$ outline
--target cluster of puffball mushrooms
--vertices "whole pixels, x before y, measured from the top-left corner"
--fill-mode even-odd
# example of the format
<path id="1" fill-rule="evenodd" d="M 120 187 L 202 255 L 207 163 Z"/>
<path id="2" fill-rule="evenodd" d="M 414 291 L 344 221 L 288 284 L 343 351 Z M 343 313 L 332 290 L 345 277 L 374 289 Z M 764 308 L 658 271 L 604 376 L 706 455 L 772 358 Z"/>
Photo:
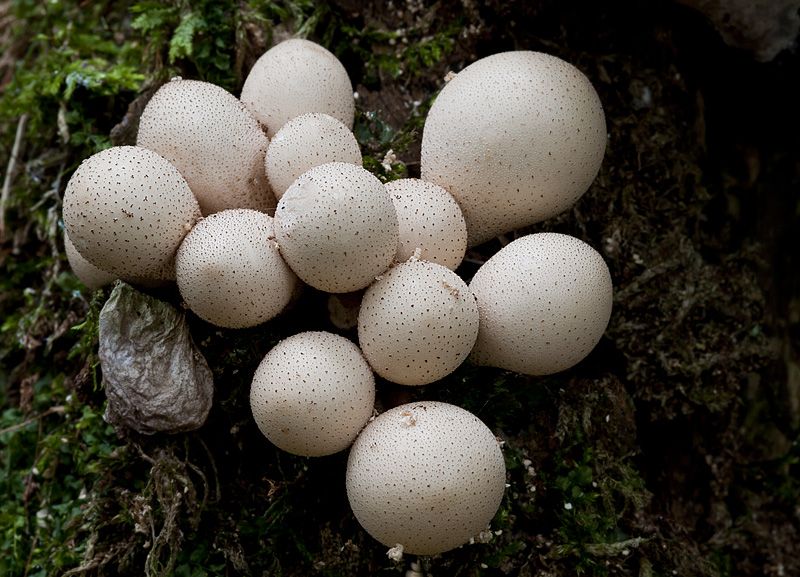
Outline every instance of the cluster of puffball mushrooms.
<path id="1" fill-rule="evenodd" d="M 257 368 L 249 395 L 254 419 L 262 433 L 279 448 L 303 456 L 325 456 L 351 447 L 346 474 L 347 494 L 355 516 L 368 533 L 390 548 L 390 553 L 439 554 L 484 535 L 501 502 L 507 480 L 500 444 L 485 424 L 463 408 L 436 401 L 401 405 L 373 418 L 376 374 L 397 384 L 415 386 L 437 382 L 466 360 L 534 376 L 555 373 L 579 363 L 598 343 L 611 316 L 612 286 L 608 268 L 597 251 L 576 237 L 553 233 L 529 234 L 507 244 L 478 269 L 469 285 L 455 272 L 468 248 L 567 210 L 590 186 L 603 160 L 607 136 L 602 104 L 587 78 L 571 64 L 542 53 L 519 51 L 486 56 L 449 78 L 425 119 L 421 153 L 421 179 L 399 179 L 386 184 L 362 167 L 362 156 L 354 134 L 354 93 L 345 69 L 332 53 L 312 42 L 295 38 L 276 45 L 257 60 L 238 98 L 210 83 L 175 78 L 157 91 L 142 113 L 136 146 L 112 147 L 84 160 L 69 181 L 63 204 L 66 250 L 74 271 L 89 288 L 96 288 L 117 279 L 149 287 L 175 282 L 187 307 L 210 324 L 231 328 L 252 327 L 276 317 L 294 301 L 302 284 L 333 294 L 362 292 L 356 323 L 359 344 L 332 332 L 302 332 L 277 343 Z"/>

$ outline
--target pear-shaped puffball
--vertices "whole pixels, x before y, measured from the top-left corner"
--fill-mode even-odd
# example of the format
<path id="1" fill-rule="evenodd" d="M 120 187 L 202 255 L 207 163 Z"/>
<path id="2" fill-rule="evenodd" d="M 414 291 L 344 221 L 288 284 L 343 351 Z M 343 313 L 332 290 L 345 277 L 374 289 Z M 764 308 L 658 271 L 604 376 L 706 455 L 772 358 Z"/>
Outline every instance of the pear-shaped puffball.
<path id="1" fill-rule="evenodd" d="M 66 231 L 80 254 L 93 265 L 125 280 L 174 280 L 174 258 L 179 245 L 201 214 L 199 206 L 186 181 L 172 164 L 156 153 L 140 147 L 122 146 L 104 150 L 83 161 L 68 182 L 63 203 L 63 219 Z"/>
<path id="2" fill-rule="evenodd" d="M 185 178 L 196 197 L 205 216 L 225 209 L 246 208 L 264 211 L 275 209 L 276 201 L 270 189 L 264 168 L 264 161 L 269 142 L 258 123 L 239 100 L 222 88 L 207 82 L 177 78 L 163 85 L 146 105 L 140 120 L 137 144 L 163 156 L 173 164 Z"/>
<path id="3" fill-rule="evenodd" d="M 178 251 L 176 259 L 176 278 L 181 295 L 189 308 L 203 319 L 217 326 L 229 328 L 242 328 L 255 326 L 276 316 L 288 305 L 297 287 L 298 280 L 281 256 L 275 240 L 272 216 L 249 209 L 230 209 L 212 215 L 199 222 L 185 238 Z"/>
<path id="4" fill-rule="evenodd" d="M 424 385 L 439 380 L 454 371 L 469 355 L 478 334 L 479 316 L 475 300 L 467 285 L 459 276 L 445 266 L 420 260 L 411 260 L 391 268 L 374 282 L 364 293 L 358 318 L 359 343 L 369 363 L 379 375 L 395 383 L 406 385 Z"/>
<path id="5" fill-rule="evenodd" d="M 452 270 L 458 268 L 466 252 L 467 238 L 467 229 L 461 210 L 453 197 L 440 186 L 417 179 L 409 178 L 391 181 L 385 185 L 394 203 L 400 227 L 400 240 L 396 257 L 397 262 L 404 262 L 413 256 L 443 265 Z"/>
<path id="6" fill-rule="evenodd" d="M 305 456 L 322 456 L 332 454 L 348 448 L 372 415 L 375 395 L 374 376 L 358 347 L 346 338 L 327 332 L 303 332 L 279 342 L 265 357 L 255 372 L 250 394 L 251 409 L 259 429 L 273 444 L 290 453 Z"/>
<path id="7" fill-rule="evenodd" d="M 608 268 L 600 254 L 582 240 L 567 235 L 554 233 L 538 233 L 519 238 L 503 248 L 480 267 L 469 285 L 477 300 L 480 317 L 480 331 L 470 359 L 476 364 L 497 367 L 531 375 L 545 375 L 568 369 L 586 357 L 600 340 L 609 322 L 612 306 L 612 282 Z"/>
<path id="8" fill-rule="evenodd" d="M 589 187 L 599 170 L 605 151 L 607 135 L 604 115 L 599 97 L 589 81 L 577 68 L 559 58 L 538 52 L 520 51 L 495 54 L 469 65 L 445 86 L 430 109 L 424 128 L 421 153 L 421 179 L 440 185 L 453 195 L 463 212 L 468 232 L 468 246 L 474 246 L 501 234 L 544 220 L 569 208 Z"/>
<path id="9" fill-rule="evenodd" d="M 393 262 L 399 237 L 397 217 L 392 201 L 380 180 L 362 167 L 342 162 L 333 162 L 314 167 L 299 177 L 281 198 L 275 216 L 276 235 L 281 252 L 288 264 L 303 281 L 317 289 L 333 293 L 352 292 L 366 287 Z"/>
<path id="10" fill-rule="evenodd" d="M 339 120 L 349 129 L 353 129 L 355 110 L 354 95 L 351 82 L 343 65 L 333 54 L 319 44 L 303 39 L 290 39 L 277 44 L 258 59 L 245 81 L 240 99 L 267 131 L 267 135 L 272 138 L 287 121 L 302 114 L 314 112 L 327 114 Z"/>
<path id="11" fill-rule="evenodd" d="M 102 287 L 111 284 L 118 277 L 93 265 L 83 257 L 79 253 L 65 231 L 64 238 L 65 252 L 69 263 L 74 273 L 78 278 L 89 290 L 94 291 Z"/>
<path id="12" fill-rule="evenodd" d="M 308 113 L 289 120 L 274 136 L 266 155 L 266 173 L 276 199 L 280 200 L 284 193 L 299 176 L 311 168 L 325 163 L 337 161 L 351 163 L 362 167 L 362 157 L 359 145 L 352 131 L 338 120 L 326 114 L 318 113 Z"/>
<path id="13" fill-rule="evenodd" d="M 349 502 L 358 521 L 369 534 L 388 547 L 402 546 L 405 553 L 422 555 L 442 553 L 464 544 L 487 528 L 502 500 L 506 480 L 504 459 L 498 441 L 487 426 L 474 415 L 456 406 L 439 402 L 419 402 L 399 406 L 380 415 L 365 428 L 353 444 L 347 464 L 346 485 Z"/>

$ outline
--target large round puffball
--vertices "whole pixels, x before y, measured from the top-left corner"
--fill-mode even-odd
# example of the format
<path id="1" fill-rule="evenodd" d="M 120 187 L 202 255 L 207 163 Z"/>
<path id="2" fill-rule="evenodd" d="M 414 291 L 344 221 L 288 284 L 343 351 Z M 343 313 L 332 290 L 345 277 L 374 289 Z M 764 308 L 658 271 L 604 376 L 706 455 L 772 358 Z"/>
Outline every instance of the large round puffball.
<path id="1" fill-rule="evenodd" d="M 303 332 L 283 340 L 270 350 L 255 372 L 250 393 L 250 404 L 255 421 L 266 438 L 281 449 L 293 454 L 305 456 L 321 456 L 333 454 L 347 448 L 372 416 L 375 396 L 374 376 L 358 347 L 346 338 L 327 332 Z"/>
<path id="2" fill-rule="evenodd" d="M 290 39 L 277 44 L 259 58 L 248 75 L 243 86 L 240 98 L 256 119 L 265 127 L 268 135 L 271 139 L 287 121 L 302 114 L 314 112 L 325 113 L 341 121 L 351 131 L 354 124 L 355 107 L 354 94 L 350 80 L 344 66 L 331 52 L 316 43 L 302 39 Z"/>
<path id="3" fill-rule="evenodd" d="M 280 200 L 283 194 L 300 175 L 313 167 L 330 162 L 339 161 L 362 166 L 362 155 L 357 141 L 351 130 L 338 120 L 326 114 L 320 113 L 308 113 L 289 120 L 273 137 L 266 155 L 265 162 L 266 173 L 276 199 Z"/>
<path id="4" fill-rule="evenodd" d="M 443 89 L 430 109 L 424 128 L 421 153 L 421 179 L 440 185 L 453 195 L 463 212 L 468 232 L 468 246 L 475 246 L 496 236 L 549 218 L 567 209 L 588 189 L 598 172 L 604 155 L 607 137 L 604 113 L 597 93 L 585 75 L 574 66 L 554 56 L 530 51 L 498 53 L 477 61 L 456 75 Z"/>
<path id="5" fill-rule="evenodd" d="M 289 304 L 299 281 L 281 256 L 275 240 L 272 217 L 264 213 L 248 209 L 230 209 L 213 214 L 199 222 L 185 238 L 178 251 L 176 259 L 176 273 L 178 288 L 187 306 L 201 318 L 217 326 L 229 328 L 252 327 L 275 317 Z"/>
<path id="6" fill-rule="evenodd" d="M 470 359 L 476 364 L 497 367 L 529 375 L 547 375 L 570 368 L 587 356 L 600 340 L 610 319 L 612 304 L 612 281 L 607 265 L 596 250 L 581 240 L 567 235 L 554 233 L 538 233 L 519 238 L 507 245 L 481 266 L 472 279 L 470 287 L 477 300 L 480 317 L 479 334 Z"/>
<path id="7" fill-rule="evenodd" d="M 222 88 L 207 82 L 177 78 L 166 83 L 154 94 L 142 113 L 138 130 L 137 145 L 158 153 L 171 162 L 185 178 L 196 197 L 205 216 L 225 209 L 246 208 L 264 211 L 275 209 L 276 201 L 270 189 L 263 162 L 270 142 L 257 122 L 237 98 Z"/>
<path id="8" fill-rule="evenodd" d="M 304 282 L 319 290 L 335 293 L 352 292 L 366 287 L 392 263 L 396 251 L 399 236 L 397 216 L 392 201 L 380 180 L 362 167 L 342 162 L 332 162 L 312 168 L 297 179 L 281 198 L 275 216 L 276 235 L 281 252 L 288 264 Z"/>
<path id="9" fill-rule="evenodd" d="M 464 544 L 487 528 L 502 500 L 506 482 L 504 460 L 498 441 L 487 426 L 473 414 L 456 406 L 439 402 L 419 402 L 399 406 L 380 415 L 365 428 L 353 444 L 347 464 L 346 485 L 349 502 L 358 521 L 369 534 L 388 547 L 402 546 L 405 553 L 424 555 L 442 553 Z"/>
<path id="10" fill-rule="evenodd" d="M 175 280 L 174 259 L 180 243 L 201 215 L 198 203 L 186 181 L 176 168 L 160 155 L 141 147 L 122 146 L 107 149 L 97 153 L 82 162 L 68 182 L 63 200 L 63 219 L 66 231 L 78 252 L 92 265 L 124 280 Z"/>
<path id="11" fill-rule="evenodd" d="M 438 380 L 453 372 L 468 356 L 475 342 L 479 327 L 479 314 L 475 300 L 466 283 L 454 272 L 442 265 L 420 260 L 411 260 L 395 266 L 379 277 L 365 292 L 358 317 L 358 339 L 365 356 L 376 373 L 390 381 L 405 385 L 424 385 Z"/>
<path id="12" fill-rule="evenodd" d="M 454 198 L 443 187 L 417 179 L 409 178 L 391 181 L 385 185 L 392 198 L 398 217 L 400 229 L 400 238 L 396 258 L 397 262 L 404 262 L 413 256 L 425 260 L 443 265 L 452 270 L 458 268 L 466 252 L 467 238 L 467 230 L 463 215 Z"/>

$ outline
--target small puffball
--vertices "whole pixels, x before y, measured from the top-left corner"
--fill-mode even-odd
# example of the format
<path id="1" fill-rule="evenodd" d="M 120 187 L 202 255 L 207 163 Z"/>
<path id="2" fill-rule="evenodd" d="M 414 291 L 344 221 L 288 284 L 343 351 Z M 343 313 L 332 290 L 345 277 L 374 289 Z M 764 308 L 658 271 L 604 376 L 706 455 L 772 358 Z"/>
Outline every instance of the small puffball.
<path id="1" fill-rule="evenodd" d="M 411 260 L 391 268 L 370 286 L 364 294 L 358 318 L 358 331 L 359 343 L 369 363 L 379 375 L 395 383 L 406 385 L 424 385 L 438 380 L 453 372 L 469 355 L 478 334 L 479 316 L 475 299 L 464 281 L 446 266 L 419 260 Z"/>
<path id="2" fill-rule="evenodd" d="M 255 421 L 263 434 L 279 448 L 293 454 L 305 456 L 322 456 L 332 454 L 348 448 L 372 415 L 375 395 L 374 376 L 358 347 L 346 338 L 328 332 L 303 332 L 279 342 L 265 357 L 255 372 L 250 394 L 250 404 Z"/>
<path id="3" fill-rule="evenodd" d="M 468 232 L 468 246 L 472 247 L 496 236 L 549 218 L 569 208 L 588 189 L 598 172 L 605 152 L 607 136 L 605 118 L 599 97 L 587 77 L 574 66 L 554 56 L 532 51 L 517 51 L 491 55 L 469 65 L 445 86 L 431 107 L 424 126 L 421 153 L 421 179 L 440 185 L 453 195 L 463 212 Z"/>
<path id="4" fill-rule="evenodd" d="M 496 438 L 488 427 L 473 414 L 456 406 L 439 402 L 419 402 L 399 406 L 380 415 L 363 430 L 354 443 L 347 464 L 346 485 L 349 502 L 358 521 L 370 535 L 388 547 L 401 545 L 404 553 L 422 555 L 442 553 L 464 544 L 487 528 L 502 500 L 506 481 L 504 457 Z"/>
<path id="5" fill-rule="evenodd" d="M 340 161 L 362 166 L 362 155 L 357 141 L 350 129 L 338 120 L 326 114 L 318 113 L 308 113 L 289 120 L 274 136 L 267 152 L 265 161 L 266 173 L 276 199 L 280 200 L 286 190 L 301 174 L 314 167 L 329 162 Z"/>
<path id="6" fill-rule="evenodd" d="M 259 122 L 265 127 L 268 135 L 271 139 L 287 121 L 302 114 L 314 112 L 327 114 L 341 121 L 351 131 L 354 125 L 355 105 L 352 85 L 344 66 L 330 51 L 313 42 L 298 38 L 284 41 L 271 48 L 258 59 L 246 79 L 241 94 L 241 100 Z"/>
<path id="7" fill-rule="evenodd" d="M 405 262 L 421 248 L 418 258 L 443 265 L 452 270 L 456 270 L 462 261 L 466 251 L 467 241 L 467 228 L 461 211 L 453 196 L 440 186 L 417 179 L 410 178 L 391 181 L 385 185 L 394 203 L 400 227 L 400 240 L 396 257 L 397 262 Z"/>
<path id="8" fill-rule="evenodd" d="M 288 264 L 303 281 L 317 289 L 333 293 L 352 292 L 366 287 L 393 262 L 399 237 L 397 217 L 392 201 L 380 180 L 362 167 L 342 162 L 332 162 L 315 167 L 301 175 L 282 197 L 275 214 L 275 230 L 281 252 Z"/>
<path id="9" fill-rule="evenodd" d="M 190 309 L 203 319 L 217 326 L 229 328 L 241 328 L 255 326 L 277 316 L 290 302 L 298 284 L 298 279 L 282 258 L 275 242 L 272 216 L 249 209 L 232 209 L 216 213 L 200 221 L 185 238 L 177 253 L 176 262 L 177 283 L 182 297 Z"/>
<path id="10" fill-rule="evenodd" d="M 74 273 L 78 278 L 89 290 L 94 291 L 105 286 L 111 284 L 118 277 L 95 266 L 81 256 L 65 231 L 64 238 L 65 252 L 69 263 Z"/>
<path id="11" fill-rule="evenodd" d="M 256 120 L 238 99 L 221 87 L 204 81 L 175 79 L 161 86 L 147 104 L 141 116 L 136 144 L 158 153 L 171 162 L 185 178 L 196 197 L 205 216 L 225 209 L 246 208 L 264 211 L 275 209 L 276 201 L 270 189 L 263 162 L 270 142 Z"/>
<path id="12" fill-rule="evenodd" d="M 610 319 L 612 304 L 612 283 L 609 270 L 601 255 L 593 248 L 581 240 L 567 235 L 554 233 L 538 233 L 519 238 L 507 245 L 481 266 L 472 279 L 470 287 L 477 300 L 480 317 L 480 331 L 470 359 L 476 364 L 496 367 L 531 375 L 547 375 L 570 368 L 588 355 L 600 340 Z"/>
<path id="13" fill-rule="evenodd" d="M 174 258 L 180 243 L 201 214 L 199 205 L 186 181 L 176 168 L 160 155 L 141 147 L 123 146 L 105 149 L 83 161 L 68 182 L 63 200 L 63 219 L 66 231 L 79 253 L 93 265 L 125 280 L 174 280 Z"/>

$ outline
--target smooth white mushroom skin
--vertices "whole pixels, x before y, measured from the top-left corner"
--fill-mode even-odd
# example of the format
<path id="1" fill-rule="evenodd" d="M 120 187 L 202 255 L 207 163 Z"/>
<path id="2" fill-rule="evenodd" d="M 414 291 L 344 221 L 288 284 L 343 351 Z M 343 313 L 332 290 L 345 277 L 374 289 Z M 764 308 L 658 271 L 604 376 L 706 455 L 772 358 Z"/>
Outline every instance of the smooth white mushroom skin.
<path id="1" fill-rule="evenodd" d="M 467 241 L 467 230 L 462 212 L 455 200 L 446 190 L 439 186 L 419 179 L 408 178 L 391 181 L 385 185 L 394 203 L 400 227 L 400 240 L 396 257 L 397 262 L 404 262 L 415 255 L 420 259 L 441 264 L 452 270 L 456 270 L 462 261 L 466 251 Z"/>
<path id="2" fill-rule="evenodd" d="M 290 39 L 277 44 L 259 58 L 245 80 L 240 99 L 257 120 L 265 127 L 268 135 L 271 139 L 286 122 L 302 114 L 315 112 L 328 114 L 342 122 L 351 131 L 354 125 L 355 105 L 352 85 L 344 66 L 332 53 L 320 45 L 304 39 Z"/>
<path id="3" fill-rule="evenodd" d="M 480 329 L 470 359 L 474 364 L 497 367 L 529 375 L 547 375 L 568 369 L 586 357 L 598 343 L 609 323 L 612 307 L 612 282 L 608 267 L 599 253 L 580 239 L 558 233 L 537 233 L 516 239 L 498 252 L 479 268 L 469 286 L 475 296 L 480 314 Z"/>
<path id="4" fill-rule="evenodd" d="M 305 456 L 325 456 L 341 451 L 349 446 L 372 415 L 375 395 L 374 378 L 372 371 L 357 346 L 346 338 L 327 332 L 316 331 L 300 333 L 281 341 L 265 356 L 255 373 L 250 394 L 251 409 L 259 430 L 277 447 L 293 454 Z"/>
<path id="5" fill-rule="evenodd" d="M 487 426 L 474 415 L 456 406 L 439 402 L 419 402 L 399 406 L 380 415 L 365 427 L 354 443 L 347 464 L 346 485 L 349 502 L 358 521 L 370 535 L 388 547 L 402 545 L 404 553 L 422 555 L 442 553 L 464 544 L 487 528 L 502 500 L 506 480 L 504 459 L 498 441 Z"/>
<path id="6" fill-rule="evenodd" d="M 242 328 L 255 326 L 275 317 L 287 307 L 297 287 L 298 280 L 281 256 L 275 240 L 272 217 L 264 213 L 248 209 L 231 209 L 213 214 L 199 222 L 185 238 L 178 251 L 176 259 L 176 273 L 178 288 L 187 306 L 201 318 L 217 326 L 229 328 Z"/>
<path id="7" fill-rule="evenodd" d="M 136 144 L 158 153 L 171 162 L 183 175 L 197 198 L 204 216 L 226 209 L 245 208 L 263 211 L 274 210 L 277 201 L 271 191 L 264 167 L 264 159 L 270 142 L 256 120 L 237 98 L 219 86 L 206 82 L 194 80 L 173 79 L 161 87 L 147 104 L 141 116 Z"/>
<path id="8" fill-rule="evenodd" d="M 280 200 L 286 190 L 303 173 L 316 166 L 335 161 L 351 163 L 362 167 L 362 155 L 357 141 L 351 130 L 338 120 L 326 114 L 320 113 L 307 113 L 289 120 L 273 137 L 266 155 L 265 164 L 266 173 L 276 199 Z"/>
<path id="9" fill-rule="evenodd" d="M 452 373 L 468 356 L 475 342 L 479 327 L 479 316 L 476 302 L 466 283 L 452 271 L 443 265 L 420 260 L 412 260 L 397 265 L 380 276 L 365 292 L 358 317 L 358 333 L 359 343 L 366 358 L 377 374 L 395 383 L 414 386 L 432 383 Z"/>
<path id="10" fill-rule="evenodd" d="M 65 252 L 71 268 L 74 273 L 78 278 L 89 290 L 94 291 L 105 286 L 111 284 L 118 277 L 95 266 L 85 259 L 77 250 L 65 230 L 64 238 Z"/>
<path id="11" fill-rule="evenodd" d="M 352 292 L 366 287 L 392 263 L 397 248 L 399 228 L 394 205 L 380 180 L 362 167 L 342 162 L 332 162 L 312 168 L 297 179 L 281 198 L 275 216 L 275 231 L 282 255 L 301 280 L 317 289 L 333 293 Z"/>
<path id="12" fill-rule="evenodd" d="M 462 210 L 468 229 L 468 246 L 472 247 L 496 236 L 549 218 L 571 207 L 589 187 L 598 172 L 604 155 L 607 139 L 605 118 L 599 97 L 586 76 L 574 66 L 554 56 L 530 51 L 498 53 L 477 61 L 458 73 L 443 89 L 430 109 L 424 128 L 421 153 L 421 179 L 440 185 L 453 195 Z"/>
<path id="13" fill-rule="evenodd" d="M 201 215 L 199 204 L 184 178 L 173 165 L 156 153 L 141 147 L 124 146 L 105 149 L 83 161 L 68 182 L 63 200 L 63 219 L 66 231 L 79 253 L 93 265 L 125 280 L 136 282 L 143 280 L 175 280 L 174 259 L 180 243 Z"/>

